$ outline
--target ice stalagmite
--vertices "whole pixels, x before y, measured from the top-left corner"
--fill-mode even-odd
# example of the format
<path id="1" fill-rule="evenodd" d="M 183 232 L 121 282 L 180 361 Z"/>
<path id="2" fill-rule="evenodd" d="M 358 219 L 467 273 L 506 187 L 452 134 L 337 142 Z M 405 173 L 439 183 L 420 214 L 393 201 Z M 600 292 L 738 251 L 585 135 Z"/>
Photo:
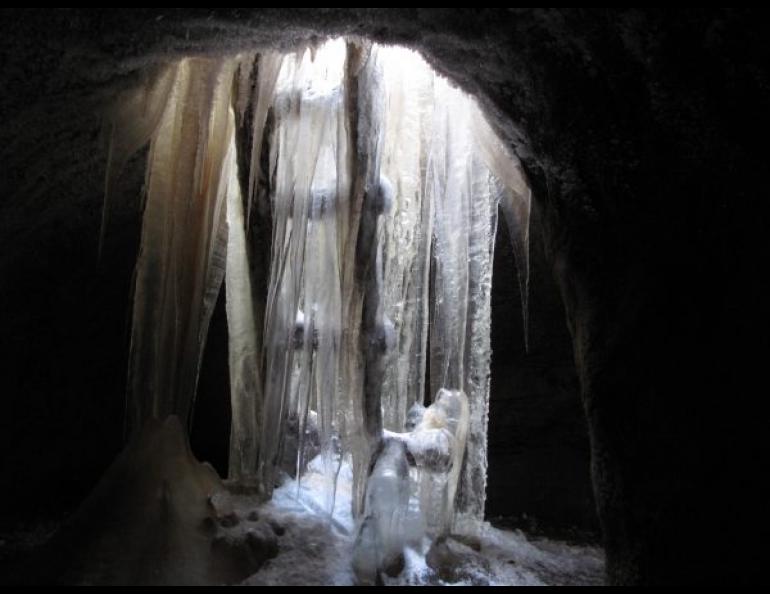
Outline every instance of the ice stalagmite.
<path id="1" fill-rule="evenodd" d="M 225 196 L 228 182 L 225 163 L 233 132 L 233 123 L 230 108 L 234 60 L 191 58 L 182 60 L 175 67 L 173 86 L 159 123 L 152 136 L 147 169 L 147 190 L 139 259 L 137 263 L 129 367 L 128 416 L 132 427 L 139 427 L 147 418 L 163 418 L 173 413 L 189 423 L 197 384 L 199 366 L 210 317 L 225 271 L 226 230 L 225 219 Z"/>

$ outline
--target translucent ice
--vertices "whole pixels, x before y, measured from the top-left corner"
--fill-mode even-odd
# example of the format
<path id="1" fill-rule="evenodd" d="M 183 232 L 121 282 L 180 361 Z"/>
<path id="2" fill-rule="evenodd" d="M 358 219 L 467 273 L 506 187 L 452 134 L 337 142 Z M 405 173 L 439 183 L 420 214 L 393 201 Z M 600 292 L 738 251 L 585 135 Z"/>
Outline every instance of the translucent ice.
<path id="1" fill-rule="evenodd" d="M 302 456 L 306 421 L 312 405 L 318 414 L 322 450 L 331 458 L 331 449 L 336 423 L 341 305 L 340 260 L 335 211 L 339 205 L 339 171 L 343 166 L 344 148 L 338 145 L 346 139 L 339 132 L 343 117 L 342 71 L 345 45 L 341 42 L 313 51 L 307 50 L 284 56 L 276 84 L 276 95 L 273 107 L 276 122 L 270 147 L 270 161 L 275 181 L 272 199 L 273 245 L 265 326 L 265 353 L 266 361 L 265 408 L 260 453 L 259 472 L 264 492 L 269 494 L 277 481 L 275 471 L 282 455 L 284 428 L 291 413 L 298 421 L 298 457 Z"/>
<path id="2" fill-rule="evenodd" d="M 238 181 L 234 137 L 225 162 L 228 176 L 227 215 L 228 235 L 225 284 L 226 292 L 226 307 L 229 342 L 228 346 L 231 396 L 231 422 L 229 466 L 228 479 L 239 481 L 247 481 L 255 476 L 257 465 L 257 439 L 260 432 L 262 397 L 262 386 L 259 366 L 251 282 L 246 243 L 244 209 Z"/>
<path id="3" fill-rule="evenodd" d="M 387 438 L 403 443 L 418 469 L 420 500 L 420 508 L 425 519 L 428 531 L 433 536 L 447 535 L 453 526 L 455 497 L 461 472 L 469 425 L 469 409 L 467 397 L 462 391 L 441 389 L 433 403 L 423 411 L 421 418 L 412 431 L 405 433 L 386 432 Z"/>
<path id="4" fill-rule="evenodd" d="M 225 197 L 229 180 L 226 163 L 234 126 L 230 102 L 235 61 L 230 59 L 189 58 L 180 61 L 173 69 L 173 82 L 159 122 L 152 134 L 147 170 L 147 189 L 139 258 L 137 262 L 129 366 L 128 422 L 136 428 L 146 420 L 175 414 L 190 423 L 201 357 L 211 315 L 225 271 L 225 255 L 227 238 Z"/>
<path id="5" fill-rule="evenodd" d="M 264 51 L 255 57 L 188 58 L 161 70 L 123 98 L 115 112 L 106 193 L 108 198 L 120 165 L 148 139 L 147 198 L 136 278 L 131 344 L 129 410 L 132 427 L 149 418 L 176 414 L 189 422 L 208 322 L 224 275 L 226 284 L 232 411 L 230 478 L 256 480 L 267 498 L 280 481 L 288 458 L 299 482 L 310 458 L 316 454 L 328 478 L 327 511 L 335 505 L 334 481 L 344 459 L 350 458 L 352 470 L 351 506 L 355 517 L 366 517 L 360 540 L 389 540 L 381 523 L 395 501 L 378 496 L 388 484 L 376 468 L 406 446 L 420 476 L 421 505 L 431 534 L 445 534 L 455 525 L 478 526 L 484 513 L 490 356 L 490 289 L 498 204 L 511 228 L 525 307 L 527 298 L 529 191 L 517 159 L 496 135 L 473 100 L 436 73 L 412 50 L 338 39 L 285 54 Z"/>

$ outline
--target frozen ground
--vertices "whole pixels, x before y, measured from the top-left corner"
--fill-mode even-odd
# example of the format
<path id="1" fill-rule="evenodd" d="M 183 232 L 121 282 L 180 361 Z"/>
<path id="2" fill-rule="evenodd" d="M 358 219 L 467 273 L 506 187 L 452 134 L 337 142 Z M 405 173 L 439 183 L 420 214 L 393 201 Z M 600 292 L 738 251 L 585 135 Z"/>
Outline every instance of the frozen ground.
<path id="1" fill-rule="evenodd" d="M 598 547 L 573 545 L 541 538 L 530 539 L 520 531 L 501 530 L 485 523 L 478 538 L 453 537 L 432 549 L 426 544 L 407 550 L 404 570 L 396 578 L 384 577 L 385 585 L 599 585 L 603 584 L 604 554 Z M 288 481 L 275 492 L 272 501 L 258 508 L 255 498 L 244 496 L 233 496 L 232 503 L 238 516 L 257 518 L 282 527 L 283 533 L 278 536 L 278 555 L 266 563 L 260 570 L 243 581 L 242 585 L 354 585 L 355 579 L 351 566 L 354 526 L 349 513 L 349 494 L 344 466 L 339 482 L 334 515 L 323 514 L 325 494 L 322 476 L 311 471 L 298 489 L 296 481 Z M 243 522 L 238 529 L 248 530 L 248 522 Z"/>

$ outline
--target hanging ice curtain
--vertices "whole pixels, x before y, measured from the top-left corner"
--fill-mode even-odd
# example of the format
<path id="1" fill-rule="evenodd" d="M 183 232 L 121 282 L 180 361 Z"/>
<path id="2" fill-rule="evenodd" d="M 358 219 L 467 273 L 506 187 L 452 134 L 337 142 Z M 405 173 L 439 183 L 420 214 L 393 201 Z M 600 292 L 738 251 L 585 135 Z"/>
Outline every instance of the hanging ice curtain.
<path id="1" fill-rule="evenodd" d="M 189 423 L 196 391 L 200 362 L 211 315 L 224 274 L 227 237 L 225 199 L 230 178 L 227 165 L 232 143 L 234 124 L 231 107 L 231 93 L 235 61 L 222 59 L 183 59 L 159 76 L 155 84 L 168 86 L 166 93 L 152 93 L 152 85 L 147 95 L 163 105 L 146 105 L 145 109 L 160 110 L 160 117 L 152 133 L 148 159 L 142 234 L 136 270 L 129 366 L 128 420 L 132 427 L 138 427 L 148 418 L 163 418 L 173 413 Z M 124 131 L 136 123 L 122 122 Z"/>
<path id="2" fill-rule="evenodd" d="M 414 404 L 430 404 L 442 388 L 466 394 L 469 414 L 467 443 L 463 443 L 464 464 L 453 469 L 458 493 L 441 512 L 444 527 L 454 511 L 477 520 L 483 518 L 490 356 L 489 335 L 491 268 L 498 201 L 501 197 L 515 243 L 523 291 L 526 285 L 529 196 L 516 160 L 498 140 L 471 99 L 433 71 L 411 51 L 335 41 L 291 54 L 182 59 L 124 96 L 115 115 L 106 196 L 123 161 L 150 139 L 140 255 L 137 262 L 129 368 L 128 419 L 133 428 L 149 418 L 176 414 L 189 424 L 210 317 L 225 275 L 232 414 L 229 474 L 235 480 L 258 479 L 265 494 L 270 494 L 285 456 L 284 440 L 293 430 L 298 446 L 290 465 L 300 471 L 310 454 L 303 441 L 312 424 L 330 476 L 344 456 L 352 455 L 354 503 L 359 514 L 373 457 L 387 432 L 404 432 L 407 413 Z M 254 240 L 248 233 L 260 181 L 269 214 L 269 267 L 264 310 L 252 301 Z M 250 138 L 250 155 L 236 155 L 236 120 L 239 138 Z M 240 174 L 247 200 L 243 201 L 236 161 L 249 168 Z"/>

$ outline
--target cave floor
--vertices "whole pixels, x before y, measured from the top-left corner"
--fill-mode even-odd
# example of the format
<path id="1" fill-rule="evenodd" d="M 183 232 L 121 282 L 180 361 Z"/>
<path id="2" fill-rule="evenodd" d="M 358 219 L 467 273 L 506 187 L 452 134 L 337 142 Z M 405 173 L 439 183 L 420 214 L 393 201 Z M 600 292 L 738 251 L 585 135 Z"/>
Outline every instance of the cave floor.
<path id="1" fill-rule="evenodd" d="M 194 461 L 179 439 L 180 455 L 159 454 L 160 459 L 173 461 L 181 475 L 158 483 L 136 450 L 158 453 L 156 448 L 131 448 L 115 465 L 89 499 L 68 521 L 0 526 L 0 584 L 53 583 L 107 585 L 130 584 L 165 585 L 204 585 L 227 584 L 260 585 L 355 585 L 358 581 L 353 569 L 356 524 L 350 512 L 352 475 L 349 464 L 343 464 L 337 476 L 336 489 L 331 489 L 318 457 L 310 463 L 300 482 L 287 477 L 268 502 L 220 480 L 209 466 Z M 403 563 L 391 576 L 381 575 L 377 582 L 386 585 L 602 585 L 604 577 L 604 554 L 600 547 L 533 536 L 520 530 L 504 530 L 487 523 L 473 529 L 473 536 L 458 533 L 431 545 L 418 529 L 404 551 Z M 114 498 L 133 483 L 145 487 L 124 498 Z M 180 426 L 167 423 L 160 437 L 182 433 Z M 45 571 L 58 563 L 59 572 Z M 134 477 L 126 469 L 142 470 Z M 160 503 L 161 515 L 151 515 Z M 168 467 L 157 476 L 169 477 Z"/>
<path id="2" fill-rule="evenodd" d="M 519 530 L 504 530 L 485 524 L 480 539 L 452 537 L 443 546 L 440 553 L 427 562 L 422 552 L 408 549 L 404 571 L 395 578 L 384 578 L 387 585 L 602 585 L 604 578 L 604 554 L 601 548 L 530 536 Z M 269 519 L 284 532 L 278 538 L 278 554 L 255 573 L 242 581 L 241 585 L 353 585 L 355 580 L 351 566 L 353 538 L 345 527 L 336 522 L 330 523 L 296 499 L 285 489 L 282 498 L 260 507 L 253 496 L 233 495 L 231 499 L 240 522 L 229 529 L 235 532 L 248 531 L 255 509 L 260 519 Z M 30 569 L 27 561 L 55 530 L 55 526 L 49 522 L 39 526 L 28 524 L 15 530 L 6 530 L 0 539 L 0 583 L 11 584 L 27 581 L 18 575 L 19 566 Z"/>
<path id="3" fill-rule="evenodd" d="M 485 522 L 476 537 L 453 535 L 438 546 L 429 547 L 427 541 L 422 547 L 406 548 L 404 568 L 397 577 L 383 576 L 383 585 L 601 585 L 604 580 L 604 554 L 601 548 L 530 536 L 519 530 L 501 530 Z M 333 518 L 318 512 L 322 508 L 319 484 L 306 475 L 301 484 L 291 479 L 278 489 L 269 503 L 259 507 L 256 498 L 244 495 L 232 495 L 231 505 L 242 522 L 230 530 L 237 531 L 248 530 L 249 516 L 281 527 L 277 556 L 267 562 L 260 570 L 243 581 L 242 585 L 352 585 L 356 583 L 351 564 L 353 555 L 354 523 L 348 511 L 350 507 L 349 493 L 344 480 L 338 483 Z"/>

